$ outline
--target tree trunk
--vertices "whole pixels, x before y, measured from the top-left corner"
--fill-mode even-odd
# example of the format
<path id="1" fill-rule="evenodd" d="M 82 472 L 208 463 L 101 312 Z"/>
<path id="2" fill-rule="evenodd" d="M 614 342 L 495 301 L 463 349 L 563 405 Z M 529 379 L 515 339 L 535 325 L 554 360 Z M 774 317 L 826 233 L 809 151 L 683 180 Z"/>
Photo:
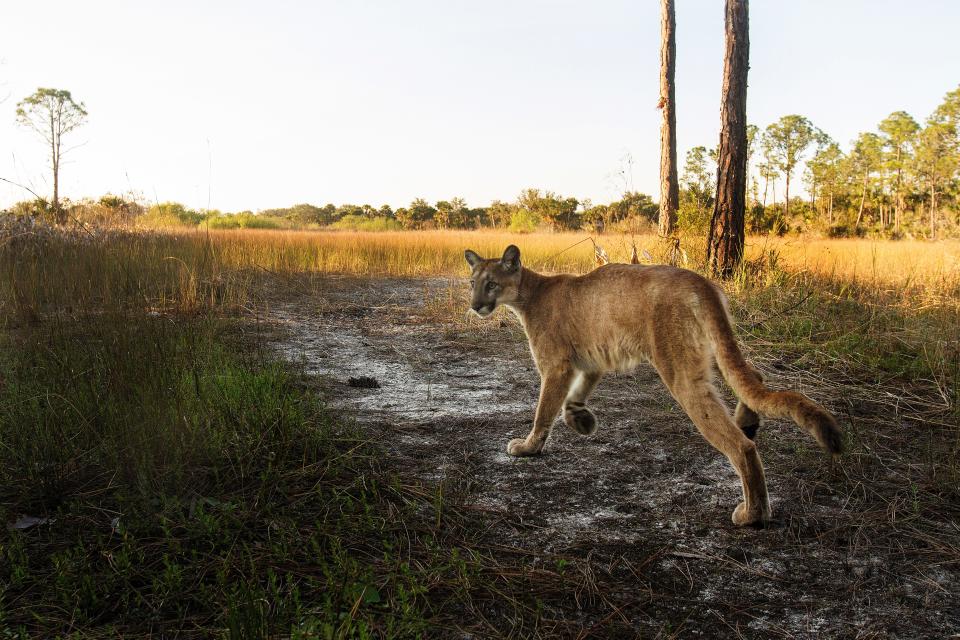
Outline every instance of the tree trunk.
<path id="1" fill-rule="evenodd" d="M 930 239 L 933 240 L 936 238 L 936 234 L 935 223 L 937 206 L 936 201 L 936 192 L 935 187 L 931 182 L 931 187 L 930 194 L 931 198 L 930 213 Z"/>
<path id="2" fill-rule="evenodd" d="M 861 201 L 855 225 L 855 228 L 858 228 L 863 214 L 865 202 L 865 197 L 867 185 L 867 180 L 868 174 L 865 174 L 863 184 L 862 192 Z"/>
<path id="3" fill-rule="evenodd" d="M 62 224 L 66 221 L 62 217 L 59 204 L 59 141 L 57 133 L 57 128 L 54 116 L 54 112 L 51 109 L 50 116 L 50 132 L 51 154 L 51 165 L 53 176 L 53 189 L 52 206 L 57 224 Z"/>
<path id="4" fill-rule="evenodd" d="M 725 50 L 722 105 L 721 110 L 721 131 L 717 157 L 718 171 L 716 200 L 708 238 L 707 259 L 711 272 L 720 277 L 730 277 L 742 259 L 744 246 L 747 154 L 746 112 L 747 79 L 749 63 L 748 0 L 725 0 Z"/>
<path id="5" fill-rule="evenodd" d="M 828 218 L 828 222 L 831 226 L 833 223 L 833 201 L 834 197 L 832 188 L 829 193 L 829 199 Z"/>
<path id="6" fill-rule="evenodd" d="M 670 237 L 676 223 L 679 200 L 676 141 L 675 82 L 675 19 L 674 0 L 661 0 L 661 49 L 660 54 L 661 64 L 660 87 L 661 127 L 660 198 L 659 221 L 659 234 L 663 237 Z"/>
<path id="7" fill-rule="evenodd" d="M 787 219 L 789 216 L 789 210 L 790 202 L 789 198 L 790 176 L 790 172 L 787 172 L 785 180 L 785 202 L 784 219 Z"/>
<path id="8" fill-rule="evenodd" d="M 61 219 L 61 215 L 59 203 L 59 164 L 55 153 L 52 165 L 53 175 L 53 197 L 52 202 L 53 210 L 56 216 L 57 223 L 61 224 L 65 221 Z"/>
<path id="9" fill-rule="evenodd" d="M 902 151 L 900 146 L 897 147 L 897 175 L 895 201 L 895 231 L 899 233 L 900 229 L 902 208 L 903 204 L 901 192 L 902 180 L 902 170 L 901 159 Z"/>
<path id="10" fill-rule="evenodd" d="M 886 206 L 886 191 L 885 173 L 881 167 L 880 176 L 880 204 L 879 209 L 880 225 L 882 230 L 884 231 L 889 222 L 889 218 Z"/>
<path id="11" fill-rule="evenodd" d="M 811 207 L 812 217 L 817 218 L 818 216 L 818 212 L 816 207 L 817 183 L 813 179 L 811 187 Z"/>
<path id="12" fill-rule="evenodd" d="M 62 208 L 59 199 L 59 170 L 61 163 L 62 149 L 61 151 L 62 135 L 62 116 L 58 116 L 54 139 L 55 140 L 54 155 L 54 208 L 58 224 L 66 224 L 67 220 L 67 211 Z"/>

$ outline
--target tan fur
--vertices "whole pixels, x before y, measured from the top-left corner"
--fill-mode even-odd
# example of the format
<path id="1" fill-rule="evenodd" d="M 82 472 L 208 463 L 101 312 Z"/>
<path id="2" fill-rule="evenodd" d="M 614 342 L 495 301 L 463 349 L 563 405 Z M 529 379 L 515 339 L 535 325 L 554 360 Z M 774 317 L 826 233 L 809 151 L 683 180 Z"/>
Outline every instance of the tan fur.
<path id="1" fill-rule="evenodd" d="M 841 437 L 837 423 L 829 412 L 803 395 L 792 391 L 775 392 L 766 387 L 758 371 L 745 361 L 734 336 L 723 292 L 714 283 L 691 271 L 668 266 L 608 264 L 582 276 L 565 275 L 545 276 L 521 267 L 519 250 L 511 245 L 500 259 L 485 260 L 470 250 L 465 255 L 472 268 L 472 310 L 485 317 L 501 304 L 512 310 L 523 324 L 534 360 L 541 377 L 541 391 L 532 429 L 526 438 L 510 440 L 507 453 L 518 456 L 539 454 L 561 409 L 565 423 L 580 434 L 592 434 L 598 426 L 585 401 L 604 373 L 630 370 L 643 362 L 650 362 L 705 439 L 728 458 L 742 480 L 744 501 L 732 512 L 735 525 L 758 524 L 770 519 L 770 511 L 763 467 L 753 440 L 761 415 L 790 418 L 834 455 L 840 453 Z M 713 384 L 714 363 L 740 400 L 733 417 L 720 399 Z"/>

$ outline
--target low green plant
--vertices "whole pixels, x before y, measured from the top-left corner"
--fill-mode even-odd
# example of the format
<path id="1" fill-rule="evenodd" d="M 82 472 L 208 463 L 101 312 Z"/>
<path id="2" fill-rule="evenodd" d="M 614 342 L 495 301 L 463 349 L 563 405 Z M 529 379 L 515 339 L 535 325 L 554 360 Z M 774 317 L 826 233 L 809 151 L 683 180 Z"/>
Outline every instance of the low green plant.
<path id="1" fill-rule="evenodd" d="M 78 629 L 111 629 L 122 636 L 150 628 L 172 633 L 187 621 L 225 630 L 228 638 L 266 637 L 310 628 L 331 630 L 339 637 L 366 637 L 372 628 L 388 628 L 403 636 L 423 631 L 428 610 L 420 575 L 388 548 L 401 545 L 388 520 L 396 513 L 413 523 L 419 500 L 401 491 L 388 473 L 379 469 L 372 449 L 347 427 L 335 423 L 287 370 L 225 344 L 231 326 L 211 319 L 106 315 L 80 323 L 52 324 L 21 338 L 6 336 L 2 351 L 4 382 L 0 387 L 0 473 L 4 523 L 16 520 L 16 514 L 33 514 L 44 519 L 35 528 L 11 532 L 0 548 L 0 564 L 11 568 L 0 595 L 3 622 L 44 638 Z M 385 566 L 370 561 L 370 546 L 383 548 Z"/>

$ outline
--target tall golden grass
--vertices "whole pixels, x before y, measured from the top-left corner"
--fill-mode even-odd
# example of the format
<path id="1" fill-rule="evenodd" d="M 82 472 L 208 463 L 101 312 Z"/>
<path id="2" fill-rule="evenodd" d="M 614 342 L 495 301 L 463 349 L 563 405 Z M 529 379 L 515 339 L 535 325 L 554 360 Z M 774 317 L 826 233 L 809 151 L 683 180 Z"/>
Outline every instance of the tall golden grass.
<path id="1" fill-rule="evenodd" d="M 886 290 L 903 297 L 919 295 L 948 303 L 960 293 L 960 241 L 945 241 L 934 243 L 916 240 L 900 241 L 845 239 L 751 238 L 747 245 L 747 257 L 755 259 L 765 252 L 774 251 L 785 269 L 796 272 L 804 271 L 834 280 L 860 284 Z"/>
<path id="2" fill-rule="evenodd" d="M 595 268 L 594 243 L 603 247 L 613 261 L 628 262 L 634 244 L 644 260 L 661 261 L 667 246 L 655 235 L 614 235 L 594 236 L 584 233 L 551 233 L 521 234 L 493 231 L 347 232 L 275 231 L 221 231 L 208 235 L 226 265 L 237 267 L 256 265 L 278 270 L 336 272 L 360 275 L 399 276 L 447 275 L 466 274 L 463 251 L 468 247 L 487 257 L 499 256 L 508 244 L 520 246 L 525 264 L 532 268 L 553 272 L 567 271 L 581 274 Z M 955 287 L 960 278 L 960 241 L 929 242 L 850 239 L 827 240 L 822 239 L 749 237 L 746 246 L 746 260 L 758 260 L 775 251 L 784 268 L 844 280 L 933 291 Z M 695 237 L 681 242 L 689 268 L 696 268 L 704 258 L 704 240 Z"/>
<path id="3" fill-rule="evenodd" d="M 519 234 L 488 231 L 356 232 L 246 230 L 158 232 L 105 232 L 94 236 L 51 233 L 8 238 L 0 242 L 0 318 L 16 324 L 56 312 L 113 309 L 170 309 L 183 312 L 226 311 L 243 309 L 264 292 L 263 278 L 278 277 L 294 280 L 310 274 L 340 273 L 368 277 L 467 276 L 463 252 L 468 247 L 485 256 L 498 256 L 509 243 L 519 245 L 526 266 L 543 271 L 583 273 L 595 268 L 594 243 L 602 245 L 613 261 L 627 262 L 634 244 L 645 261 L 663 261 L 669 246 L 653 235 Z M 921 376 L 933 381 L 945 396 L 957 397 L 956 382 L 960 374 L 960 242 L 840 240 L 749 238 L 743 270 L 726 285 L 738 317 L 754 324 L 763 319 L 765 337 L 785 348 L 818 353 L 898 376 Z M 703 239 L 681 240 L 685 265 L 696 270 L 703 265 Z M 805 295 L 809 300 L 793 307 Z"/>
<path id="4" fill-rule="evenodd" d="M 258 273 L 342 273 L 360 276 L 395 277 L 467 274 L 462 252 L 468 247 L 487 257 L 498 256 L 509 243 L 520 247 L 525 265 L 541 271 L 583 273 L 595 268 L 594 243 L 601 245 L 615 262 L 628 262 L 634 244 L 644 261 L 662 262 L 668 247 L 654 235 L 620 235 L 590 236 L 584 233 L 520 234 L 492 231 L 357 232 L 247 230 L 109 233 L 91 237 L 51 236 L 6 240 L 0 248 L 0 260 L 5 260 L 8 275 L 0 284 L 0 300 L 40 308 L 49 304 L 83 306 L 84 302 L 128 304 L 209 306 L 242 304 L 251 277 Z M 746 269 L 815 277 L 872 291 L 892 304 L 902 302 L 955 306 L 960 292 L 960 241 L 926 242 L 751 237 L 746 244 Z M 696 269 L 702 265 L 704 240 L 694 238 L 681 240 L 685 266 Z"/>

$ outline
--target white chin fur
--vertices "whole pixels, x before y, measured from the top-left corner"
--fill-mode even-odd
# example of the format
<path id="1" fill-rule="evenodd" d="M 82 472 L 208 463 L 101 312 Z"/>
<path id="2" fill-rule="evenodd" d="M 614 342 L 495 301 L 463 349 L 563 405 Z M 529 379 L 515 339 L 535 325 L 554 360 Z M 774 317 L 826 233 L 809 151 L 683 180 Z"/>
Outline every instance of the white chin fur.
<path id="1" fill-rule="evenodd" d="M 471 309 L 475 315 L 481 318 L 485 318 L 491 315 L 494 309 L 483 308 L 479 311 Z"/>

